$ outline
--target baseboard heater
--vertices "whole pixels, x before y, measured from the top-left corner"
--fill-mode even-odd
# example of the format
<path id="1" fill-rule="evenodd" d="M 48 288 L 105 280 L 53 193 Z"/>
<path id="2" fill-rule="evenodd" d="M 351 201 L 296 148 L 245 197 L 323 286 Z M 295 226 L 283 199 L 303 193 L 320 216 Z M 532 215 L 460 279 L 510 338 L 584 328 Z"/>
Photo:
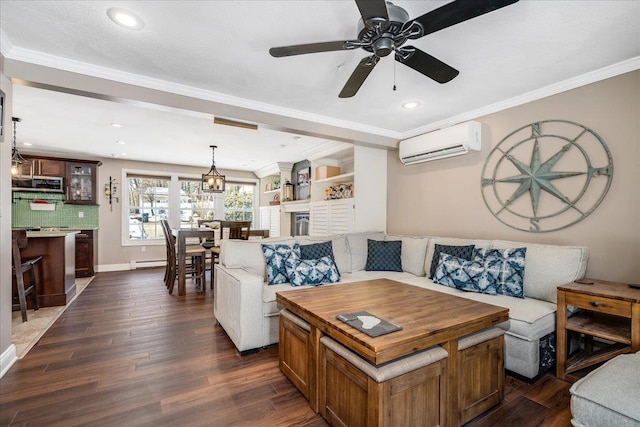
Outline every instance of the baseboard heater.
<path id="1" fill-rule="evenodd" d="M 132 270 L 144 268 L 148 268 L 164 266 L 166 265 L 166 260 L 131 260 L 130 263 L 130 269 Z"/>

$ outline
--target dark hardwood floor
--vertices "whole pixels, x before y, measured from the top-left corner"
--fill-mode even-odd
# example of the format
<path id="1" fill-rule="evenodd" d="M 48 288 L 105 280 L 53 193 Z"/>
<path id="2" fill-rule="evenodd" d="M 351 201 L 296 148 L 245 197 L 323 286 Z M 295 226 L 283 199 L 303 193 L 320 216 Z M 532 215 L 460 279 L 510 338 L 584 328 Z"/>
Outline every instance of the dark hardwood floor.
<path id="1" fill-rule="evenodd" d="M 222 329 L 214 325 L 211 292 L 196 294 L 193 285 L 188 280 L 186 298 L 168 294 L 162 281 L 163 269 L 151 269 L 128 272 L 100 273 L 82 294 L 76 299 L 29 353 L 11 368 L 0 381 L 0 426 L 71 426 L 79 425 L 104 426 L 327 426 L 326 422 L 311 410 L 303 397 L 278 370 L 276 345 L 256 354 L 240 357 Z M 474 427 L 485 426 L 570 426 L 569 384 L 548 374 L 532 385 L 507 377 L 505 399 L 502 404 L 467 424 Z"/>

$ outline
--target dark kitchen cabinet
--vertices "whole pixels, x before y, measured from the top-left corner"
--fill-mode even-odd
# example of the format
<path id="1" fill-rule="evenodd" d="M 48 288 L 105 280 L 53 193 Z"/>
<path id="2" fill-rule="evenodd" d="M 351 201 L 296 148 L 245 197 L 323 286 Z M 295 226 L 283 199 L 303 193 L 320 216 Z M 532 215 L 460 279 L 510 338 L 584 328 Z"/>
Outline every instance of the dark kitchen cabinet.
<path id="1" fill-rule="evenodd" d="M 66 181 L 66 203 L 75 204 L 86 204 L 93 205 L 97 204 L 96 184 L 97 174 L 97 167 L 100 162 L 66 161 L 66 173 L 65 177 Z"/>
<path id="2" fill-rule="evenodd" d="M 97 244 L 97 236 L 94 230 L 83 230 L 74 236 L 76 236 L 75 272 L 76 277 L 90 277 L 95 275 L 95 271 L 94 262 L 97 251 L 96 252 Z"/>
<path id="3" fill-rule="evenodd" d="M 60 160 L 25 156 L 25 159 L 29 161 L 22 164 L 20 174 L 22 176 L 42 176 L 63 177 L 65 174 L 65 160 Z"/>

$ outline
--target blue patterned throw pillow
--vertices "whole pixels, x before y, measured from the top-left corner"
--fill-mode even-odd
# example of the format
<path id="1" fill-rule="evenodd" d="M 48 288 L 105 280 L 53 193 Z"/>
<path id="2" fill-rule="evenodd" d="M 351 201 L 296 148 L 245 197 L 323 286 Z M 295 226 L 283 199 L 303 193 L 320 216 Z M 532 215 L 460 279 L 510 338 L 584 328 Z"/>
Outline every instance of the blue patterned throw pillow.
<path id="1" fill-rule="evenodd" d="M 262 250 L 265 258 L 267 274 L 267 284 L 270 285 L 286 283 L 290 280 L 287 273 L 286 262 L 291 256 L 293 250 L 291 246 L 284 244 L 262 244 Z"/>
<path id="2" fill-rule="evenodd" d="M 429 278 L 433 278 L 440 258 L 440 254 L 444 253 L 450 255 L 467 260 L 471 260 L 473 252 L 475 245 L 459 246 L 455 246 L 443 245 L 435 244 L 433 257 L 431 263 L 429 275 Z"/>
<path id="3" fill-rule="evenodd" d="M 402 272 L 401 255 L 402 245 L 402 241 L 380 241 L 367 239 L 368 248 L 367 257 L 365 268 L 366 271 L 395 271 Z"/>
<path id="4" fill-rule="evenodd" d="M 318 259 L 327 256 L 335 261 L 333 252 L 332 241 L 326 241 L 322 242 L 305 245 L 299 245 L 300 251 L 300 258 L 305 259 Z"/>
<path id="5" fill-rule="evenodd" d="M 340 281 L 340 275 L 333 259 L 327 256 L 321 257 L 317 259 L 302 259 L 300 256 L 300 250 L 297 243 L 293 249 L 291 255 L 286 262 L 287 273 L 293 287 L 294 286 L 311 285 L 315 286 L 328 283 L 334 283 Z"/>
<path id="6" fill-rule="evenodd" d="M 490 284 L 481 280 L 484 270 L 483 262 L 476 260 L 469 261 L 464 259 L 443 253 L 441 253 L 439 260 L 433 279 L 434 283 L 436 283 L 466 291 L 496 295 L 496 288 Z"/>
<path id="7" fill-rule="evenodd" d="M 482 262 L 485 270 L 480 280 L 487 286 L 494 286 L 499 294 L 520 298 L 524 298 L 524 291 L 523 287 L 525 263 L 526 247 L 521 248 L 501 249 L 491 249 L 485 248 L 476 250 L 474 254 L 474 260 Z"/>

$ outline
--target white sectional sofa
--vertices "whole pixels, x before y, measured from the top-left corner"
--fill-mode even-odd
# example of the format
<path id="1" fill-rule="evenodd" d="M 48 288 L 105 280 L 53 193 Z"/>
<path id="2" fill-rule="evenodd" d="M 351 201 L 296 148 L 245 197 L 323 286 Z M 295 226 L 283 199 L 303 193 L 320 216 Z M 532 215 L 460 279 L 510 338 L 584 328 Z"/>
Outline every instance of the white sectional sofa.
<path id="1" fill-rule="evenodd" d="M 585 273 L 589 250 L 585 247 L 545 245 L 494 240 L 478 240 L 436 237 L 406 237 L 373 232 L 317 237 L 275 238 L 249 241 L 227 240 L 222 242 L 220 264 L 215 266 L 214 315 L 241 354 L 278 342 L 278 321 L 279 309 L 275 301 L 277 292 L 295 289 L 289 283 L 269 286 L 266 282 L 266 267 L 261 245 L 269 243 L 308 244 L 331 240 L 336 263 L 341 275 L 341 281 L 337 284 L 377 278 L 386 278 L 458 296 L 509 308 L 510 320 L 500 325 L 505 331 L 506 356 L 505 361 L 506 369 L 527 378 L 533 378 L 555 361 L 556 287 L 582 278 Z M 527 247 L 524 276 L 524 299 L 507 296 L 466 292 L 434 283 L 428 276 L 436 244 L 458 246 L 474 244 L 478 247 L 501 249 Z M 365 271 L 367 256 L 367 240 L 402 240 L 402 272 Z"/>

